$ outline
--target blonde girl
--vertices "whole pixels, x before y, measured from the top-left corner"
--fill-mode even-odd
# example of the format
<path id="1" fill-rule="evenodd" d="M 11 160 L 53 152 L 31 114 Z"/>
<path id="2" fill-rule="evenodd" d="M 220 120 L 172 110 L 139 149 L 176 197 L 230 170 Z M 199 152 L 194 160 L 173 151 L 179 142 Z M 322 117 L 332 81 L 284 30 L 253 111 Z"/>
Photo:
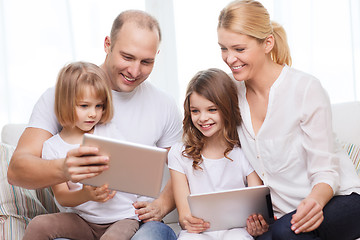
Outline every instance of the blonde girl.
<path id="1" fill-rule="evenodd" d="M 28 226 L 25 233 L 24 240 L 31 239 L 44 240 L 57 238 L 82 239 L 86 240 L 95 239 L 118 239 L 129 240 L 135 233 L 139 226 L 134 207 L 131 204 L 137 200 L 137 195 L 110 191 L 106 185 L 99 187 L 94 187 L 71 182 L 65 182 L 51 187 L 61 211 L 60 213 L 40 215 L 34 218 Z M 62 128 L 59 134 L 55 135 L 44 143 L 42 154 L 43 159 L 55 159 L 64 158 L 69 150 L 79 147 L 84 133 L 100 134 L 105 129 L 111 129 L 110 122 L 113 115 L 112 98 L 107 76 L 104 71 L 94 64 L 85 62 L 75 62 L 67 65 L 60 70 L 55 90 L 55 114 Z"/>

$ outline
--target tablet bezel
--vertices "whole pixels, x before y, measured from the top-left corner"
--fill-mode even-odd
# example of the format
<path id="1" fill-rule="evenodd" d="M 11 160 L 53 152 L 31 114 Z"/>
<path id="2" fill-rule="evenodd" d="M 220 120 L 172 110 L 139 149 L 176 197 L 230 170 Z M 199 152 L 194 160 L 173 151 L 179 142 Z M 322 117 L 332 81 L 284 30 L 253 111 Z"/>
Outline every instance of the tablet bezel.
<path id="1" fill-rule="evenodd" d="M 101 186 L 106 183 L 109 184 L 109 188 L 119 191 L 155 198 L 159 196 L 161 188 L 164 169 L 167 157 L 167 150 L 162 148 L 124 141 L 91 134 L 84 134 L 83 139 L 83 146 L 93 146 L 99 148 L 99 155 L 110 156 L 109 169 L 103 172 L 99 175 L 95 177 L 87 179 L 81 181 L 81 183 L 96 186 Z"/>
<path id="2" fill-rule="evenodd" d="M 270 189 L 266 186 L 262 185 L 260 186 L 248 187 L 223 191 L 199 194 L 190 194 L 188 197 L 189 206 L 192 214 L 195 217 L 201 218 L 210 223 L 210 228 L 206 231 L 225 230 L 235 228 L 246 227 L 246 219 L 252 214 L 262 214 L 264 218 L 269 224 L 274 222 L 274 216 L 270 193 Z"/>

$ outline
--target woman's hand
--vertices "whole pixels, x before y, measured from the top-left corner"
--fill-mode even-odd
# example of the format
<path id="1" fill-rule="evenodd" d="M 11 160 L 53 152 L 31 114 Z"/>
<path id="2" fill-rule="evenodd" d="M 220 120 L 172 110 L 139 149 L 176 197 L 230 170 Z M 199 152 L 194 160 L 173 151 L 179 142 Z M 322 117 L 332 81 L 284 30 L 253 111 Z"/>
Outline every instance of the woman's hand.
<path id="1" fill-rule="evenodd" d="M 249 234 L 254 237 L 259 236 L 263 234 L 268 231 L 269 227 L 269 226 L 265 220 L 262 215 L 258 214 L 252 214 L 254 215 L 249 216 L 247 220 L 247 226 L 246 228 Z"/>
<path id="2" fill-rule="evenodd" d="M 188 215 L 183 218 L 184 219 L 179 219 L 181 223 L 181 226 L 185 229 L 190 233 L 199 233 L 203 232 L 209 228 L 210 226 L 210 224 L 202 219 L 194 217 L 190 215 Z"/>
<path id="3" fill-rule="evenodd" d="M 297 234 L 303 232 L 309 232 L 314 230 L 318 228 L 322 222 L 324 218 L 321 204 L 316 200 L 313 198 L 309 197 L 300 202 L 296 212 L 292 217 L 291 224 L 292 224 L 291 229 Z"/>
<path id="4" fill-rule="evenodd" d="M 314 230 L 318 228 L 322 222 L 324 218 L 322 210 L 324 207 L 333 196 L 333 190 L 328 184 L 324 183 L 317 183 L 313 188 L 309 196 L 302 201 L 300 203 L 295 214 L 292 216 L 291 225 L 292 223 L 291 229 L 297 234 L 303 232 L 309 232 Z"/>
<path id="5" fill-rule="evenodd" d="M 104 202 L 105 202 L 111 199 L 115 196 L 116 192 L 109 189 L 107 184 L 104 185 L 100 187 L 96 187 L 87 185 L 83 185 L 83 187 L 82 191 L 86 194 L 89 199 L 89 201 Z"/>

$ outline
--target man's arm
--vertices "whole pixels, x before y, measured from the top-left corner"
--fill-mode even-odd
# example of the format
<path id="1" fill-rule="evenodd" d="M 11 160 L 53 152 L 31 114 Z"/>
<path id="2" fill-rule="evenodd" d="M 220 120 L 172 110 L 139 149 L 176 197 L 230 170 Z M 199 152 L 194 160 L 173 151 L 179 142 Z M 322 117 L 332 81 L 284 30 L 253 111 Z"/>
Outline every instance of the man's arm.
<path id="1" fill-rule="evenodd" d="M 45 130 L 37 128 L 26 128 L 24 132 L 19 140 L 18 145 L 12 157 L 8 171 L 8 182 L 11 184 L 32 189 L 41 188 L 51 186 L 70 180 L 74 182 L 77 182 L 87 178 L 93 177 L 108 169 L 109 158 L 105 156 L 95 156 L 98 152 L 98 148 L 81 146 L 68 152 L 65 159 L 44 160 L 41 157 L 43 143 L 52 136 L 50 133 Z"/>
<path id="2" fill-rule="evenodd" d="M 139 219 L 143 221 L 143 222 L 154 221 L 160 221 L 169 213 L 176 207 L 175 202 L 171 178 L 170 177 L 167 183 L 161 193 L 159 197 L 152 202 L 151 203 L 147 202 L 136 202 L 133 204 L 136 209 L 135 213 L 138 214 Z M 166 149 L 169 153 L 170 148 L 166 148 Z"/>
<path id="3" fill-rule="evenodd" d="M 59 160 L 50 161 L 41 159 L 42 146 L 44 142 L 52 136 L 52 134 L 45 130 L 37 128 L 26 128 L 20 138 L 9 165 L 7 177 L 10 184 L 32 189 L 45 187 L 60 183 L 66 180 L 65 176 L 61 170 L 61 167 L 63 160 L 59 159 Z"/>
<path id="4" fill-rule="evenodd" d="M 175 208 L 175 202 L 173 194 L 171 179 L 169 179 L 166 185 L 161 193 L 159 197 L 152 202 L 135 202 L 133 205 L 136 209 L 135 213 L 138 214 L 139 219 L 143 221 L 143 222 L 154 221 L 160 221 L 170 212 Z"/>

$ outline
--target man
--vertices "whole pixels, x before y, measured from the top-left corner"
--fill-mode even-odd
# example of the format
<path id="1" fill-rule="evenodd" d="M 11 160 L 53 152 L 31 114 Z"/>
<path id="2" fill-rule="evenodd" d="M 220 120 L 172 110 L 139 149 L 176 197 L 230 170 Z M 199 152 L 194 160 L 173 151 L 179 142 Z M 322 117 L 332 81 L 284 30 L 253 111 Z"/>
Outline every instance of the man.
<path id="1" fill-rule="evenodd" d="M 172 144 L 179 140 L 181 135 L 181 120 L 178 110 L 174 101 L 148 82 L 144 82 L 150 74 L 154 66 L 155 58 L 159 51 L 159 46 L 161 39 L 161 33 L 158 21 L 145 12 L 132 10 L 121 13 L 114 21 L 110 36 L 105 38 L 104 45 L 106 56 L 102 68 L 108 74 L 113 95 L 115 113 L 112 121 L 121 136 L 129 141 L 166 148 L 170 148 Z M 44 93 L 35 106 L 28 126 L 25 130 L 20 139 L 11 161 L 8 172 L 8 183 L 28 188 L 39 188 L 49 186 L 70 180 L 76 182 L 95 176 L 107 169 L 108 158 L 104 156 L 90 156 L 97 153 L 98 149 L 83 146 L 68 152 L 66 159 L 46 160 L 40 159 L 43 142 L 58 132 L 60 127 L 56 119 L 53 108 L 54 96 L 54 89 L 50 89 Z M 170 180 L 162 192 L 159 198 L 151 202 L 141 202 L 133 203 L 139 218 L 143 223 L 132 239 L 176 239 L 174 232 L 166 225 L 159 221 L 175 207 Z M 105 164 L 105 166 L 95 166 L 91 164 Z"/>

